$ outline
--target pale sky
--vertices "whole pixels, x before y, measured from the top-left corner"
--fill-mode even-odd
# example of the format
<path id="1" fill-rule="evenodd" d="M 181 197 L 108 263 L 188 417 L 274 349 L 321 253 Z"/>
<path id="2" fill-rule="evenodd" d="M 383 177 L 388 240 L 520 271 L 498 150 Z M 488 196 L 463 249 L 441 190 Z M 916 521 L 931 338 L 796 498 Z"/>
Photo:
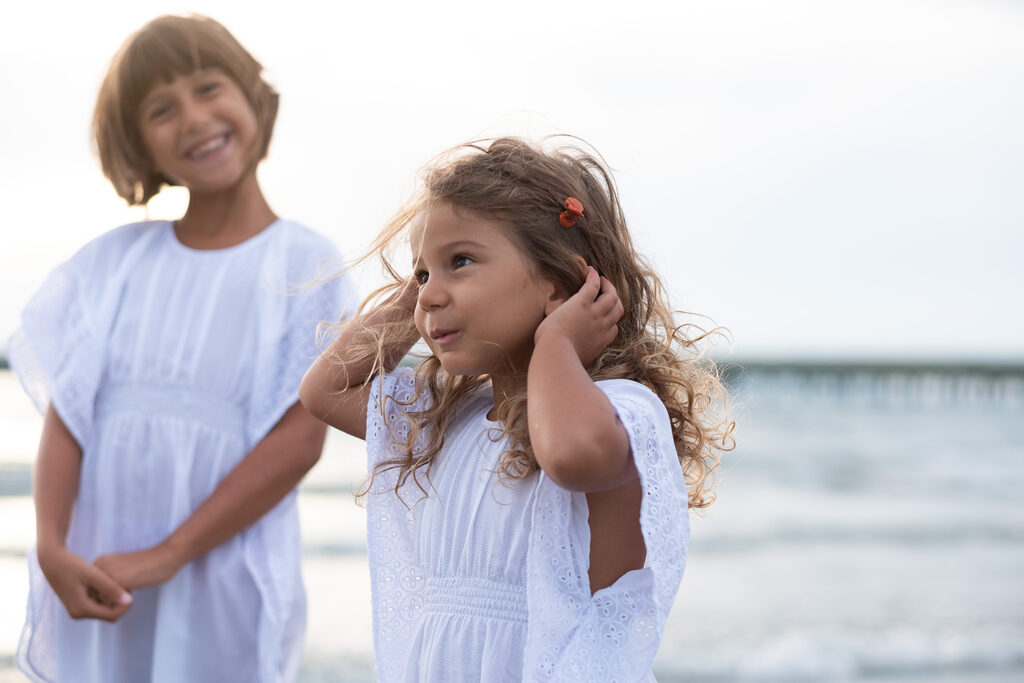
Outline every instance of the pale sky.
<path id="1" fill-rule="evenodd" d="M 328 234 L 349 256 L 357 256 L 406 195 L 418 166 L 444 148 L 479 135 L 573 133 L 592 143 L 616 171 L 628 219 L 641 247 L 657 263 L 677 307 L 706 314 L 733 331 L 735 356 L 1024 358 L 1024 4 L 989 0 L 807 0 L 684 2 L 445 2 L 329 3 L 301 0 L 263 5 L 223 0 L 189 4 L 137 0 L 87 3 L 6 3 L 0 35 L 0 204 L 4 209 L 4 246 L 0 253 L 0 337 L 15 330 L 20 308 L 49 271 L 91 237 L 146 214 L 126 208 L 103 178 L 88 139 L 93 99 L 110 57 L 129 33 L 160 13 L 203 12 L 222 22 L 264 65 L 283 97 L 273 144 L 259 177 L 276 212 Z M 167 191 L 151 203 L 150 217 L 177 217 L 183 196 Z"/>

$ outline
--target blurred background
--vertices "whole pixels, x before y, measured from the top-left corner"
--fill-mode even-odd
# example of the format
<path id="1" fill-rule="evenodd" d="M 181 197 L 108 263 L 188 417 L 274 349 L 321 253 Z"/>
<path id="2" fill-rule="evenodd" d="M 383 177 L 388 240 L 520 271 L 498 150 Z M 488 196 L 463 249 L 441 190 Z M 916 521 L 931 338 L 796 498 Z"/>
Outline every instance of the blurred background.
<path id="1" fill-rule="evenodd" d="M 126 221 L 180 216 L 186 196 L 166 190 L 145 209 L 127 209 L 102 176 L 88 136 L 95 94 L 111 56 L 128 34 L 159 14 L 199 12 L 220 20 L 264 65 L 283 98 L 269 158 L 260 168 L 262 186 L 276 212 L 330 235 L 347 255 L 357 257 L 413 186 L 416 169 L 436 153 L 463 140 L 490 135 L 572 133 L 595 145 L 615 171 L 632 230 L 665 279 L 675 307 L 706 315 L 731 331 L 733 340 L 712 347 L 734 392 L 738 448 L 722 461 L 718 503 L 695 517 L 689 565 L 654 667 L 660 681 L 1019 681 L 1024 673 L 1024 242 L 1024 4 L 998 0 L 807 0 L 691 2 L 323 3 L 301 0 L 270 6 L 220 0 L 189 4 L 133 0 L 95 3 L 8 3 L 0 29 L 0 206 L 4 209 L 0 273 L 0 337 L 15 331 L 20 309 L 47 273 L 86 241 Z M 349 490 L 364 475 L 361 446 L 335 433 L 301 492 L 311 613 L 303 683 L 373 680 L 364 516 Z M 41 422 L 8 370 L 0 372 L 0 682 L 24 680 L 12 667 L 27 594 L 25 556 L 34 536 L 30 472 Z M 377 282 L 372 270 L 355 273 L 364 294 Z"/>

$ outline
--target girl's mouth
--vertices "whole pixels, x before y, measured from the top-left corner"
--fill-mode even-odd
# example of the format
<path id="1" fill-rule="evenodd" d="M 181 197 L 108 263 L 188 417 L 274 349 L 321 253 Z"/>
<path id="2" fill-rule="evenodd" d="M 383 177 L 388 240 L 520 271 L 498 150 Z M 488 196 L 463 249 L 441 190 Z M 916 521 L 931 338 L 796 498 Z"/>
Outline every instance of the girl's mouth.
<path id="1" fill-rule="evenodd" d="M 228 132 L 223 134 L 206 140 L 194 146 L 188 150 L 186 156 L 193 161 L 202 161 L 211 157 L 228 144 L 230 137 Z"/>
<path id="2" fill-rule="evenodd" d="M 457 330 L 435 329 L 430 332 L 430 336 L 434 342 L 440 345 L 453 341 L 459 333 Z"/>

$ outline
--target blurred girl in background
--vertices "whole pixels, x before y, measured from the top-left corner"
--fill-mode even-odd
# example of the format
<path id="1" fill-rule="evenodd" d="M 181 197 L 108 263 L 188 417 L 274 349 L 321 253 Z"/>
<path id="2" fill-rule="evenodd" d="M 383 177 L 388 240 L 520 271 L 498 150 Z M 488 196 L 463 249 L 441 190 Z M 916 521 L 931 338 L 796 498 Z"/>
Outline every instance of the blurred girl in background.
<path id="1" fill-rule="evenodd" d="M 337 262 L 338 254 L 325 237 L 276 215 L 261 194 L 256 166 L 266 157 L 278 108 L 278 94 L 263 79 L 261 66 L 224 27 L 209 18 L 163 16 L 130 37 L 114 58 L 99 93 L 93 129 L 104 173 L 128 204 L 144 205 L 166 184 L 188 189 L 188 211 L 177 221 L 156 220 L 122 226 L 92 241 L 52 273 L 27 306 L 9 351 L 12 366 L 45 418 L 34 479 L 38 542 L 29 558 L 31 582 L 27 617 L 16 662 L 32 680 L 113 683 L 294 680 L 302 656 L 306 605 L 300 571 L 301 546 L 294 488 L 320 456 L 326 428 L 297 402 L 301 374 L 316 355 L 315 330 L 320 320 L 337 320 L 353 291 L 343 277 L 288 295 L 289 285 L 313 280 L 325 262 Z"/>

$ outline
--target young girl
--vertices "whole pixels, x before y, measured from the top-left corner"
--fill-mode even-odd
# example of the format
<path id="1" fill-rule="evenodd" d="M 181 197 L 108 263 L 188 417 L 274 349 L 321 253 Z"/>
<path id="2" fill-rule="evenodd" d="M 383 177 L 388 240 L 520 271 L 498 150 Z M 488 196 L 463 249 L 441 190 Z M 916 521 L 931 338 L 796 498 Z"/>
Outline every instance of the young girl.
<path id="1" fill-rule="evenodd" d="M 104 172 L 128 204 L 144 204 L 167 183 L 189 189 L 188 211 L 177 221 L 152 221 L 124 226 L 93 240 L 53 273 L 28 305 L 10 347 L 11 364 L 45 417 L 35 476 L 37 545 L 30 557 L 31 581 L 27 620 L 17 654 L 17 664 L 32 680 L 110 683 L 293 680 L 301 657 L 305 618 L 295 486 L 319 458 L 326 428 L 297 403 L 300 375 L 316 355 L 315 325 L 344 311 L 351 286 L 342 279 L 288 297 L 290 285 L 312 280 L 323 262 L 339 258 L 329 241 L 304 227 L 278 218 L 263 199 L 255 169 L 268 151 L 279 95 L 261 77 L 261 65 L 218 23 L 202 17 L 161 17 L 131 36 L 113 60 L 96 102 L 94 132 Z"/>
<path id="2" fill-rule="evenodd" d="M 464 145 L 428 168 L 422 193 L 383 231 L 376 244 L 391 274 L 387 253 L 400 238 L 409 237 L 414 275 L 381 291 L 389 297 L 348 324 L 304 377 L 299 396 L 314 416 L 367 441 L 371 476 L 366 487 L 376 662 L 380 681 L 650 681 L 650 667 L 684 569 L 689 508 L 712 503 L 709 476 L 732 428 L 723 418 L 724 393 L 711 364 L 692 355 L 694 343 L 674 321 L 656 276 L 632 247 L 611 176 L 596 158 L 572 147 L 548 150 L 514 138 L 485 143 Z M 415 368 L 398 368 L 398 363 L 420 336 L 432 353 Z"/>

